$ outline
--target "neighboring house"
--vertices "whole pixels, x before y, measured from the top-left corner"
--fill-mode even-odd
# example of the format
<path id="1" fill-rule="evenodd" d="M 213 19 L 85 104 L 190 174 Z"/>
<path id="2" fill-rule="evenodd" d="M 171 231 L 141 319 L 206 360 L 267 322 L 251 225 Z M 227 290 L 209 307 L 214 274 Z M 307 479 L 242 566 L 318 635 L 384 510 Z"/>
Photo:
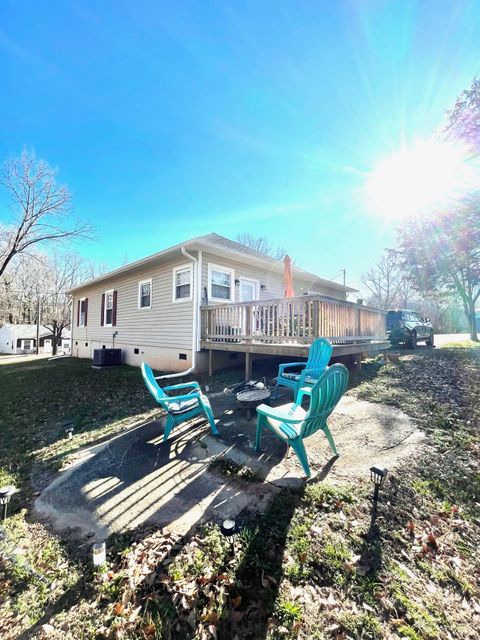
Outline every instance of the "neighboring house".
<path id="1" fill-rule="evenodd" d="M 267 257 L 236 242 L 213 233 L 195 238 L 105 274 L 73 289 L 71 352 L 74 356 L 92 358 L 94 349 L 118 347 L 122 349 L 124 363 L 138 365 L 144 360 L 158 370 L 183 371 L 193 365 L 197 370 L 207 367 L 207 352 L 201 348 L 201 307 L 207 305 L 229 305 L 236 308 L 236 303 L 245 303 L 255 300 L 265 301 L 284 298 L 284 262 Z M 348 293 L 356 290 L 317 276 L 294 266 L 292 270 L 296 296 L 328 296 L 344 302 Z M 225 360 L 232 359 L 231 354 L 222 354 Z"/>
<path id="2" fill-rule="evenodd" d="M 0 353 L 7 354 L 36 353 L 37 324 L 4 324 L 0 330 Z M 51 331 L 41 325 L 39 335 L 39 353 L 52 353 L 53 336 Z M 65 328 L 62 333 L 62 340 L 69 339 L 70 332 Z"/>

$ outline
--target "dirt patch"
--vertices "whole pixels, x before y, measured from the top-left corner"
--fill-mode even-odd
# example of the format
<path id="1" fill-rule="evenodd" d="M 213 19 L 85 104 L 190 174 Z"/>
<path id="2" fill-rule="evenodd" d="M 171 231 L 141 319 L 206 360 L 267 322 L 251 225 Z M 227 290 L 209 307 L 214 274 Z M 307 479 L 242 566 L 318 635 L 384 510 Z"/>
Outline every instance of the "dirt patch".
<path id="1" fill-rule="evenodd" d="M 322 431 L 318 432 L 305 440 L 306 447 L 313 478 L 320 480 L 328 478 L 330 482 L 366 477 L 370 466 L 378 462 L 392 470 L 403 461 L 416 455 L 424 433 L 419 430 L 415 421 L 397 408 L 376 404 L 347 395 L 342 399 L 329 420 L 330 429 L 340 455 L 336 460 Z M 264 431 L 262 438 L 262 450 L 259 455 L 254 449 L 256 420 L 248 421 L 234 406 L 231 400 L 220 394 L 213 398 L 213 405 L 219 420 L 220 439 L 214 439 L 208 434 L 203 438 L 202 447 L 206 444 L 212 453 L 249 467 L 263 480 L 279 485 L 301 485 L 305 480 L 305 476 L 296 456 L 281 440 L 268 431 Z M 280 404 L 284 403 L 288 398 L 284 397 Z"/>

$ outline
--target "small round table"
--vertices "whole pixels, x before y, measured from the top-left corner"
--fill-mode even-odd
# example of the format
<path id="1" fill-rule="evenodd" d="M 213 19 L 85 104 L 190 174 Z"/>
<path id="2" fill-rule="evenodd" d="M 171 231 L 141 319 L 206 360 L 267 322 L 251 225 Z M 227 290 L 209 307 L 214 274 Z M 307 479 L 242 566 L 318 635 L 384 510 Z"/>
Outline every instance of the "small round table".
<path id="1" fill-rule="evenodd" d="M 269 389 L 253 389 L 239 392 L 236 397 L 237 405 L 237 409 L 246 409 L 247 420 L 251 419 L 253 410 L 262 403 L 270 399 L 271 393 Z"/>

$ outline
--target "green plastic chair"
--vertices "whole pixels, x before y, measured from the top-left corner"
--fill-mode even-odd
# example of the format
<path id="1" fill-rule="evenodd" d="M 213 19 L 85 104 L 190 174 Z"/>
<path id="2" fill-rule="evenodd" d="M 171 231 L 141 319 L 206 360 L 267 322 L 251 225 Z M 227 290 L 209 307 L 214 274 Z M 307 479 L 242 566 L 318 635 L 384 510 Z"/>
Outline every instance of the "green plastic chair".
<path id="1" fill-rule="evenodd" d="M 264 404 L 260 405 L 257 409 L 258 413 L 255 450 L 260 451 L 262 428 L 267 428 L 293 448 L 307 477 L 311 475 L 307 455 L 303 440 L 319 430 L 323 431 L 335 456 L 338 455 L 334 440 L 327 425 L 327 419 L 333 411 L 347 388 L 349 374 L 347 368 L 341 364 L 334 364 L 326 369 L 318 381 L 311 387 L 305 387 L 299 390 L 296 402 L 287 404 L 274 408 Z M 310 405 L 307 411 L 300 406 L 305 395 L 310 396 Z"/>
<path id="2" fill-rule="evenodd" d="M 157 383 L 152 370 L 146 363 L 142 363 L 141 368 L 143 378 L 147 387 L 151 394 L 162 408 L 166 411 L 167 415 L 163 441 L 167 440 L 173 428 L 178 425 L 198 415 L 204 415 L 210 424 L 213 435 L 218 435 L 213 413 L 208 398 L 201 393 L 200 385 L 195 381 L 188 383 L 179 384 L 166 387 L 162 389 Z M 191 388 L 195 390 L 182 395 L 168 396 L 164 391 L 183 389 Z"/>
<path id="3" fill-rule="evenodd" d="M 276 385 L 272 398 L 277 399 L 280 385 L 293 389 L 295 399 L 300 388 L 308 386 L 313 386 L 324 372 L 330 360 L 332 354 L 333 348 L 330 342 L 325 338 L 318 338 L 310 345 L 308 358 L 306 362 L 301 362 L 282 364 L 279 367 Z M 288 372 L 287 369 L 298 368 L 303 368 L 302 372 Z"/>

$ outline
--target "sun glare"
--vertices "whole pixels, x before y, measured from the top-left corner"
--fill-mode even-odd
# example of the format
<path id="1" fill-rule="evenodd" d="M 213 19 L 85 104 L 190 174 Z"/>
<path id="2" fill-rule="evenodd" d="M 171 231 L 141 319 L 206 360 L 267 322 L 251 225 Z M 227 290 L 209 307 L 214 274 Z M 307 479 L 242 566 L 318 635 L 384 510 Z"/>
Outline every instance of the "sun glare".
<path id="1" fill-rule="evenodd" d="M 474 170 L 467 158 L 466 149 L 457 145 L 429 140 L 419 142 L 387 157 L 368 175 L 366 186 L 366 203 L 368 212 L 385 219 L 395 221 L 434 212 L 435 208 L 444 206 L 470 189 L 473 184 Z"/>

